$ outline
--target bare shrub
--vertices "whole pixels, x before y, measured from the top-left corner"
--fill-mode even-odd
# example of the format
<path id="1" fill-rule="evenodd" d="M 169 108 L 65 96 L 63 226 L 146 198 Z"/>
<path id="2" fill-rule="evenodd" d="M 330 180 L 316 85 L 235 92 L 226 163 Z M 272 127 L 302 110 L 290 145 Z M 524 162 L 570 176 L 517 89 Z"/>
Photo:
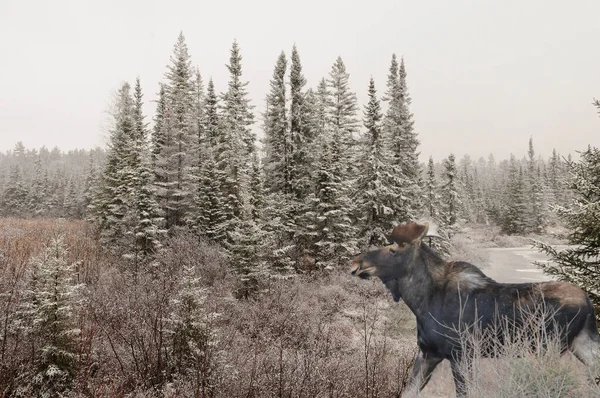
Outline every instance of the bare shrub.
<path id="1" fill-rule="evenodd" d="M 518 325 L 507 319 L 499 319 L 493 327 L 484 331 L 475 326 L 460 330 L 452 329 L 459 334 L 458 343 L 466 354 L 459 365 L 459 369 L 464 378 L 469 397 L 571 397 L 575 396 L 588 397 L 600 397 L 600 390 L 584 365 L 573 360 L 572 354 L 563 355 L 562 349 L 564 326 L 556 324 L 553 318 L 553 311 L 542 305 L 524 311 L 523 321 Z"/>
<path id="2" fill-rule="evenodd" d="M 414 318 L 403 304 L 393 304 L 381 283 L 360 281 L 344 272 L 310 273 L 289 278 L 264 277 L 260 293 L 247 300 L 237 300 L 233 294 L 237 286 L 237 277 L 232 273 L 221 248 L 207 243 L 185 230 L 177 231 L 165 241 L 162 251 L 150 262 L 140 267 L 137 272 L 125 266 L 122 259 L 106 254 L 84 222 L 71 221 L 1 219 L 0 224 L 0 396 L 14 396 L 15 378 L 25 370 L 31 341 L 16 328 L 15 311 L 22 299 L 20 294 L 26 284 L 30 258 L 38 255 L 43 245 L 60 232 L 69 248 L 68 261 L 76 266 L 74 278 L 81 285 L 82 305 L 77 309 L 76 322 L 81 332 L 77 341 L 77 366 L 71 395 L 97 397 L 261 397 L 265 396 L 308 397 L 354 397 L 366 394 L 370 397 L 398 397 L 402 392 L 414 354 Z M 181 291 L 183 270 L 194 270 L 199 286 L 199 297 L 205 315 L 206 343 L 195 341 L 191 351 L 186 351 L 179 332 L 176 343 L 172 319 Z M 187 361 L 180 361 L 182 351 Z"/>

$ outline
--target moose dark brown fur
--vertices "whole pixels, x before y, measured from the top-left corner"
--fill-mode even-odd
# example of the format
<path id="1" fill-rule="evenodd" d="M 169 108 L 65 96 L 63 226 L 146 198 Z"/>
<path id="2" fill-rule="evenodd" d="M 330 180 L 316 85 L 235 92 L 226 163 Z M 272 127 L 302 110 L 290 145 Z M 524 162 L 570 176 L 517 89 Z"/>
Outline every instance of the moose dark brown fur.
<path id="1" fill-rule="evenodd" d="M 460 344 L 460 330 L 473 330 L 473 326 L 484 332 L 497 328 L 499 319 L 506 321 L 515 331 L 521 329 L 532 309 L 541 306 L 549 310 L 550 322 L 543 323 L 542 332 L 559 337 L 564 352 L 570 351 L 587 366 L 597 365 L 600 358 L 600 339 L 595 319 L 595 311 L 586 293 L 575 285 L 564 282 L 552 282 L 511 284 L 499 283 L 488 277 L 478 268 L 466 262 L 449 262 L 442 259 L 437 253 L 422 242 L 428 231 L 428 224 L 421 225 L 413 223 L 396 226 L 389 238 L 394 244 L 358 255 L 353 260 L 352 274 L 364 278 L 378 276 L 390 291 L 395 301 L 402 299 L 416 316 L 419 352 L 412 371 L 411 388 L 420 390 L 427 384 L 435 367 L 444 359 L 450 360 L 457 396 L 466 395 L 464 374 L 458 369 L 461 362 L 469 359 L 464 344 Z M 501 333 L 494 337 L 502 341 L 505 334 Z M 481 352 L 485 356 L 493 353 Z"/>

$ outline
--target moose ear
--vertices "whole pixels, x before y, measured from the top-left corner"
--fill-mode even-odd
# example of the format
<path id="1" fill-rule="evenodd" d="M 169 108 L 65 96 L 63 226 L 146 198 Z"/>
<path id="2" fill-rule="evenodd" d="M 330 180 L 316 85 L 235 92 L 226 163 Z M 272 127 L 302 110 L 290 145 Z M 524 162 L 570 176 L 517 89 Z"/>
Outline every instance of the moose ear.
<path id="1" fill-rule="evenodd" d="M 406 224 L 399 225 L 394 228 L 391 234 L 388 238 L 394 242 L 398 244 L 415 243 L 425 237 L 428 231 L 429 225 L 426 221 L 425 223 L 421 224 L 414 223 Z"/>

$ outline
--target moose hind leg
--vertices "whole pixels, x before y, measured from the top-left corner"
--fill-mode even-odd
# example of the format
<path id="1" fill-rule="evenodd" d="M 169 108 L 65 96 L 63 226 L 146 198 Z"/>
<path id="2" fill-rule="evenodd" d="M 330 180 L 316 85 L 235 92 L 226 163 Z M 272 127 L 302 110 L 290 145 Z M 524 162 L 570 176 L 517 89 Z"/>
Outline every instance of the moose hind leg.
<path id="1" fill-rule="evenodd" d="M 588 319 L 586 319 L 587 327 L 580 331 L 578 335 L 573 340 L 570 347 L 570 351 L 583 363 L 588 367 L 591 373 L 590 375 L 596 383 L 600 383 L 600 339 L 595 322 L 595 318 L 588 314 Z"/>
<path id="2" fill-rule="evenodd" d="M 433 371 L 436 367 L 443 359 L 439 357 L 424 353 L 420 349 L 415 360 L 410 381 L 408 384 L 410 390 L 415 390 L 419 391 L 423 389 L 430 379 Z"/>
<path id="3" fill-rule="evenodd" d="M 596 319 L 592 314 L 588 314 L 585 321 L 585 326 L 573 340 L 571 344 L 570 349 L 578 359 L 589 367 L 595 366 L 600 367 L 600 338 L 596 324 Z"/>

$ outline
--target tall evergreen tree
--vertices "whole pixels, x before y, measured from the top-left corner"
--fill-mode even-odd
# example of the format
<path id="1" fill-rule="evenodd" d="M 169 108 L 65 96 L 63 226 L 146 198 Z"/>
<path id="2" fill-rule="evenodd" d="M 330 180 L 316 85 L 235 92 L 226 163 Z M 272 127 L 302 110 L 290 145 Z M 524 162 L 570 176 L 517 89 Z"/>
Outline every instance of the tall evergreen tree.
<path id="1" fill-rule="evenodd" d="M 428 216 L 433 219 L 438 219 L 439 215 L 440 198 L 438 192 L 438 183 L 437 185 L 434 163 L 432 156 L 428 159 L 427 178 L 425 188 L 425 206 Z"/>
<path id="2" fill-rule="evenodd" d="M 369 101 L 364 110 L 364 124 L 366 132 L 361 143 L 357 188 L 357 200 L 359 211 L 359 217 L 361 224 L 361 242 L 363 246 L 376 245 L 383 245 L 387 243 L 387 235 L 393 226 L 392 222 L 393 209 L 397 196 L 397 192 L 393 190 L 397 183 L 398 169 L 389 163 L 390 153 L 383 136 L 381 123 L 382 119 L 381 107 L 377 95 L 373 78 L 371 78 L 368 90 Z"/>
<path id="3" fill-rule="evenodd" d="M 228 89 L 223 95 L 223 122 L 225 127 L 234 136 L 236 140 L 241 140 L 244 151 L 243 156 L 249 155 L 255 151 L 255 135 L 250 128 L 254 122 L 254 116 L 252 112 L 253 107 L 250 105 L 250 101 L 246 87 L 249 82 L 243 82 L 242 77 L 242 58 L 237 41 L 234 41 L 231 50 L 230 61 L 227 67 L 230 73 L 230 78 L 228 84 Z M 247 165 L 251 161 L 246 158 Z"/>
<path id="4" fill-rule="evenodd" d="M 310 171 L 311 167 L 310 154 L 313 136 L 309 123 L 310 115 L 309 104 L 306 103 L 306 94 L 303 89 L 306 84 L 306 79 L 302 72 L 302 67 L 297 47 L 294 45 L 292 49 L 290 75 L 290 131 L 291 153 L 291 176 L 290 174 L 291 187 L 299 206 L 301 206 L 301 202 L 311 191 L 311 181 Z M 302 209 L 297 209 L 296 213 L 302 212 Z"/>
<path id="5" fill-rule="evenodd" d="M 270 91 L 267 97 L 266 106 L 266 111 L 264 115 L 265 150 L 264 169 L 267 193 L 281 195 L 291 194 L 291 150 L 292 148 L 288 126 L 286 103 L 286 89 L 285 76 L 287 65 L 287 61 L 283 51 L 278 57 L 270 84 Z"/>
<path id="6" fill-rule="evenodd" d="M 166 99 L 161 122 L 162 132 L 158 134 L 163 141 L 162 147 L 154 150 L 160 153 L 160 159 L 156 160 L 157 172 L 158 176 L 157 181 L 159 202 L 165 214 L 167 228 L 177 225 L 182 225 L 191 205 L 193 194 L 193 168 L 196 162 L 198 147 L 193 118 L 194 112 L 193 75 L 190 58 L 184 36 L 180 33 L 172 54 L 166 75 L 165 93 Z"/>
<path id="7" fill-rule="evenodd" d="M 255 151 L 255 136 L 251 129 L 254 119 L 246 87 L 248 83 L 242 81 L 242 68 L 241 63 L 242 59 L 237 41 L 234 41 L 231 51 L 230 62 L 227 66 L 230 73 L 230 79 L 228 85 L 228 89 L 223 95 L 221 118 L 221 139 L 216 152 L 217 168 L 225 172 L 225 179 L 221 184 L 220 189 L 222 198 L 220 214 L 224 221 L 219 228 L 222 231 L 235 231 L 240 220 L 243 204 L 249 188 L 249 170 L 251 169 L 252 155 Z M 234 243 L 229 236 L 226 246 L 230 248 Z"/>
<path id="8" fill-rule="evenodd" d="M 514 155 L 511 155 L 508 173 L 508 178 L 506 188 L 506 194 L 505 205 L 502 223 L 502 231 L 509 234 L 522 233 L 525 229 L 525 210 L 524 185 L 522 168 L 518 165 Z"/>
<path id="9" fill-rule="evenodd" d="M 208 84 L 206 98 L 203 111 L 204 119 L 204 143 L 203 147 L 204 159 L 199 169 L 198 191 L 196 197 L 194 209 L 191 215 L 193 219 L 192 224 L 199 235 L 203 236 L 216 243 L 224 243 L 226 236 L 226 216 L 225 207 L 226 199 L 227 170 L 218 167 L 218 156 L 220 151 L 225 145 L 222 128 L 218 111 L 218 99 L 215 92 L 213 81 L 211 77 Z"/>
<path id="10" fill-rule="evenodd" d="M 166 92 L 164 84 L 160 83 L 156 110 L 154 118 L 154 125 L 152 137 L 152 154 L 151 156 L 153 169 L 157 169 L 157 158 L 160 156 L 161 152 L 165 145 L 165 132 L 164 119 L 167 113 L 167 106 L 168 108 Z M 155 181 L 161 181 L 163 176 L 159 173 L 155 173 Z"/>
<path id="11" fill-rule="evenodd" d="M 343 180 L 350 178 L 354 173 L 356 150 L 355 142 L 359 127 L 359 121 L 357 117 L 358 107 L 355 93 L 350 90 L 349 81 L 349 74 L 342 59 L 338 56 L 331 69 L 327 82 L 330 97 L 328 101 L 327 118 L 332 135 L 337 143 L 329 149 L 337 148 L 344 155 L 340 159 L 344 166 L 340 170 L 342 173 L 339 177 Z"/>
<path id="12" fill-rule="evenodd" d="M 162 225 L 164 220 L 161 216 L 155 194 L 153 173 L 149 151 L 148 131 L 143 112 L 143 96 L 140 81 L 137 77 L 134 91 L 133 118 L 135 127 L 131 145 L 132 151 L 131 155 L 133 164 L 131 164 L 133 176 L 128 198 L 129 210 L 126 222 L 129 228 L 126 234 L 131 237 L 132 243 L 129 256 L 134 259 L 134 263 L 155 252 L 160 246 L 160 240 L 163 234 Z"/>
<path id="13" fill-rule="evenodd" d="M 530 138 L 529 143 L 527 168 L 528 188 L 527 197 L 528 195 L 528 218 L 527 222 L 529 229 L 535 232 L 540 233 L 544 227 L 545 222 L 544 217 L 544 207 L 541 174 L 535 155 L 532 138 Z"/>
<path id="14" fill-rule="evenodd" d="M 451 227 L 455 225 L 458 220 L 458 216 L 460 209 L 460 202 L 458 189 L 457 185 L 458 181 L 456 164 L 454 155 L 450 154 L 443 164 L 444 165 L 443 184 L 441 188 L 442 213 L 441 218 L 445 226 Z"/>
<path id="15" fill-rule="evenodd" d="M 555 207 L 558 215 L 567 225 L 570 231 L 566 237 L 571 246 L 567 249 L 561 250 L 540 242 L 536 243 L 537 247 L 552 257 L 553 261 L 538 264 L 547 273 L 556 277 L 561 280 L 573 283 L 583 288 L 588 294 L 596 309 L 596 320 L 600 325 L 600 267 L 598 267 L 600 256 L 600 209 L 598 205 L 600 201 L 600 149 L 593 147 L 589 147 L 581 153 L 579 161 L 567 163 L 570 175 L 569 184 L 575 194 L 572 202 Z M 600 103 L 596 102 L 596 105 L 600 111 Z"/>
<path id="16" fill-rule="evenodd" d="M 399 66 L 395 54 L 393 54 L 388 76 L 386 95 L 384 99 L 387 103 L 387 110 L 384 120 L 383 130 L 392 153 L 391 162 L 401 169 L 402 180 L 398 188 L 402 193 L 394 209 L 397 221 L 405 221 L 414 220 L 420 211 L 422 200 L 420 181 L 420 166 L 418 162 L 418 155 L 416 151 L 419 144 L 413 126 L 412 114 L 409 109 L 411 100 L 408 91 L 406 79 L 406 72 L 403 59 Z"/>

